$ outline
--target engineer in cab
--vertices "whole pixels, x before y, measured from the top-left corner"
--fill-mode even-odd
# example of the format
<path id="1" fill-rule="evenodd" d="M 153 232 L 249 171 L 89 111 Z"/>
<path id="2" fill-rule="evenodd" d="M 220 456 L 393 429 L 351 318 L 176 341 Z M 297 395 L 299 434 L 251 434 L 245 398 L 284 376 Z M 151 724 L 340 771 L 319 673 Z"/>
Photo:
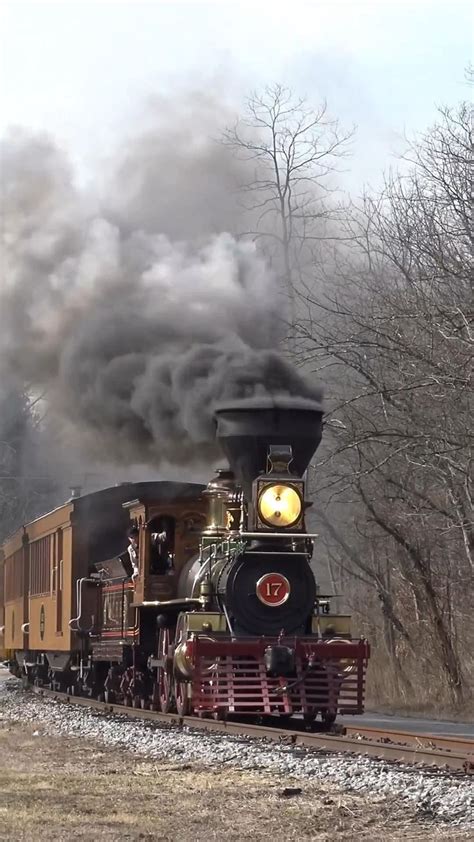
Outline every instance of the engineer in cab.
<path id="1" fill-rule="evenodd" d="M 153 575 L 174 575 L 173 545 L 172 547 L 173 530 L 168 527 L 158 532 L 152 532 L 149 534 L 150 544 L 150 573 Z M 128 532 L 128 538 L 129 544 L 127 550 L 131 566 L 131 578 L 134 582 L 139 574 L 139 540 L 140 534 L 139 530 L 136 526 L 132 526 Z"/>

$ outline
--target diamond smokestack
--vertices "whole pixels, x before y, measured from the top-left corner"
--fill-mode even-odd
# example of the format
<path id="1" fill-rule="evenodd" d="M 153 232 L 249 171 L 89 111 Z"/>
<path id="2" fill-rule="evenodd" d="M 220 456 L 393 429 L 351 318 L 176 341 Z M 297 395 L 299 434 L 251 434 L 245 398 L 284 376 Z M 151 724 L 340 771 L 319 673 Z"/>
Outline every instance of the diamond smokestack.
<path id="1" fill-rule="evenodd" d="M 266 470 L 268 449 L 269 445 L 288 445 L 292 447 L 293 460 L 289 468 L 294 475 L 302 476 L 321 441 L 323 409 L 319 402 L 307 399 L 288 397 L 256 397 L 216 405 L 214 413 L 217 425 L 216 436 L 219 443 L 246 495 L 250 496 L 252 482 L 258 475 Z"/>

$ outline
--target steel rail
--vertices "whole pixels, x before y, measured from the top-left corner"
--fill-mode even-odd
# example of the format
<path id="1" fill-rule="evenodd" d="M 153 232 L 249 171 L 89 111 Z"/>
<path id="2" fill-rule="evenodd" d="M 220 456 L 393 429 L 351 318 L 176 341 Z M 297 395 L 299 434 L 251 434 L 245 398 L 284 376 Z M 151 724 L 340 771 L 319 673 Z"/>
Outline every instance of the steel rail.
<path id="1" fill-rule="evenodd" d="M 433 734 L 427 731 L 422 733 L 371 727 L 350 725 L 344 725 L 345 732 L 349 737 L 367 739 L 379 742 L 385 742 L 389 741 L 396 744 L 411 745 L 440 750 L 453 751 L 458 753 L 465 752 L 474 759 L 474 739 L 466 736 L 444 735 Z"/>
<path id="2" fill-rule="evenodd" d="M 121 705 L 102 702 L 90 698 L 74 696 L 40 687 L 32 687 L 33 691 L 40 695 L 66 703 L 88 707 L 105 713 L 151 721 L 174 727 L 186 727 L 202 731 L 217 732 L 231 735 L 271 741 L 284 745 L 300 746 L 326 753 L 344 753 L 367 756 L 392 761 L 425 766 L 474 774 L 474 762 L 464 751 L 456 752 L 419 745 L 407 745 L 377 742 L 339 735 L 303 732 L 277 727 L 261 726 L 253 723 L 237 722 L 209 719 L 193 716 L 182 717 L 177 714 L 168 714 Z"/>

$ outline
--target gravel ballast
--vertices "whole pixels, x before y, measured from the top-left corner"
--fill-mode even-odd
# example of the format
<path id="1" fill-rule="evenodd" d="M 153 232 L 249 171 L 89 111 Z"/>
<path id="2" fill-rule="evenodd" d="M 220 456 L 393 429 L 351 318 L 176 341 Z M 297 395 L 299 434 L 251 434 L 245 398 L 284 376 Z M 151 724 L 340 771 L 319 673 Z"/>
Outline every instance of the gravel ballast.
<path id="1" fill-rule="evenodd" d="M 290 776 L 299 780 L 319 779 L 332 784 L 342 790 L 398 797 L 414 805 L 420 817 L 430 818 L 463 830 L 473 828 L 474 782 L 470 778 L 399 766 L 380 760 L 342 755 L 326 755 L 308 749 L 270 744 L 258 740 L 219 734 L 197 732 L 187 728 L 179 729 L 117 715 L 99 714 L 93 710 L 40 697 L 20 689 L 15 679 L 0 682 L 0 721 L 6 721 L 34 723 L 42 735 L 79 737 L 126 749 L 136 754 L 167 762 L 213 764 L 247 770 L 262 770 Z"/>

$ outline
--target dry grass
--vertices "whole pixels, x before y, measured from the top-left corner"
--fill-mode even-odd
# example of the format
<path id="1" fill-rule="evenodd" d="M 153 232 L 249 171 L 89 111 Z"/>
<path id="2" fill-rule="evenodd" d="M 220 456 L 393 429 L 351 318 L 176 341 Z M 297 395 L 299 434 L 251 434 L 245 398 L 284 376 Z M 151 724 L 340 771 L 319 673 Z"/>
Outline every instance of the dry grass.
<path id="1" fill-rule="evenodd" d="M 380 840 L 420 840 L 470 838 L 420 823 L 407 808 L 379 798 L 337 793 L 327 784 L 293 782 L 260 772 L 241 772 L 220 766 L 210 769 L 190 765 L 164 764 L 138 758 L 120 749 L 99 747 L 84 740 L 35 736 L 33 727 L 3 722 L 0 727 L 0 839 L 12 842 L 51 840 L 162 840 L 166 842 L 185 840 L 270 840 L 277 836 L 286 840 Z M 301 788 L 301 794 L 284 798 L 283 789 L 292 785 Z"/>
<path id="2" fill-rule="evenodd" d="M 465 678 L 466 696 L 464 703 L 455 705 L 446 690 L 446 684 L 441 674 L 435 658 L 424 660 L 422 666 L 419 658 L 410 657 L 405 653 L 402 662 L 402 671 L 397 675 L 384 647 L 372 639 L 371 644 L 371 654 L 367 675 L 366 708 L 388 713 L 467 722 L 474 722 L 474 660 L 471 655 L 469 647 L 464 648 L 463 657 L 463 666 Z"/>

